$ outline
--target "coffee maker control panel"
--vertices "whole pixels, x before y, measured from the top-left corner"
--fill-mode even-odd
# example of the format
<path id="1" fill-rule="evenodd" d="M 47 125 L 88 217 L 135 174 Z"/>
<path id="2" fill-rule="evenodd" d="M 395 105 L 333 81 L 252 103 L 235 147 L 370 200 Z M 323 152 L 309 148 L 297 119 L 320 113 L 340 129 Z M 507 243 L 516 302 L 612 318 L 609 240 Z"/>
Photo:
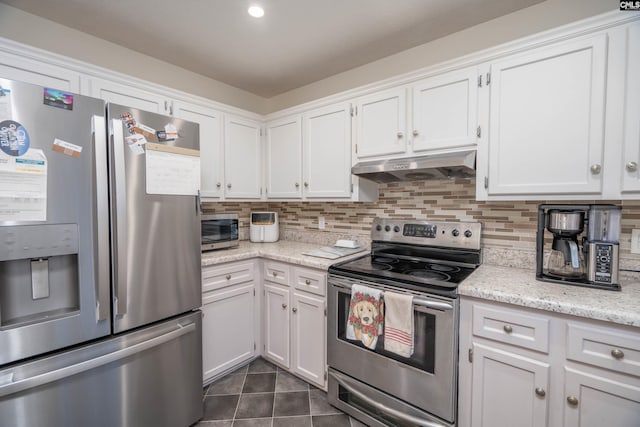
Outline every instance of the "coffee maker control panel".
<path id="1" fill-rule="evenodd" d="M 588 279 L 594 283 L 607 284 L 618 283 L 617 272 L 618 256 L 618 245 L 614 244 L 593 242 L 589 244 L 589 275 Z"/>

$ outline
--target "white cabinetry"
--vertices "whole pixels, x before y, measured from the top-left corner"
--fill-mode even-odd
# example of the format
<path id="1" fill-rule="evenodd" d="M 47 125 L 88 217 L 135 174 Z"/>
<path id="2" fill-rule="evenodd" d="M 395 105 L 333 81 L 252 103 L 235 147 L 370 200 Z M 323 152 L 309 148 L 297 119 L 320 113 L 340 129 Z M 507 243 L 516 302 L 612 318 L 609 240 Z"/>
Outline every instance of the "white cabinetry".
<path id="1" fill-rule="evenodd" d="M 223 145 L 223 117 L 222 113 L 211 108 L 179 101 L 173 102 L 173 112 L 176 117 L 195 122 L 199 124 L 200 138 L 201 176 L 201 196 L 204 198 L 220 198 L 223 193 L 222 187 L 223 177 L 224 158 Z"/>
<path id="2" fill-rule="evenodd" d="M 264 291 L 265 305 L 264 336 L 264 356 L 283 367 L 321 388 L 326 388 L 326 310 L 326 273 L 317 270 L 270 261 L 264 261 Z"/>
<path id="3" fill-rule="evenodd" d="M 350 103 L 332 105 L 307 112 L 303 116 L 303 190 L 305 198 L 351 198 L 351 120 Z"/>
<path id="4" fill-rule="evenodd" d="M 260 122 L 229 115 L 225 116 L 225 140 L 224 144 L 225 156 L 225 198 L 260 199 L 262 194 L 262 171 L 261 126 Z"/>
<path id="5" fill-rule="evenodd" d="M 81 93 L 81 74 L 77 72 L 33 59 L 11 54 L 7 52 L 2 52 L 0 63 L 0 78 L 15 80 L 34 84 L 56 89 L 77 93 Z"/>
<path id="6" fill-rule="evenodd" d="M 239 262 L 204 268 L 203 273 L 203 382 L 207 383 L 224 373 L 254 357 L 256 353 L 256 338 L 255 333 L 257 321 L 257 309 L 255 301 L 255 285 L 254 281 L 255 261 L 243 261 Z"/>
<path id="7" fill-rule="evenodd" d="M 89 94 L 94 97 L 102 99 L 106 101 L 125 106 L 146 111 L 164 114 L 171 114 L 171 103 L 167 96 L 150 91 L 145 90 L 132 86 L 96 77 L 92 77 L 89 81 L 90 89 Z"/>
<path id="8" fill-rule="evenodd" d="M 407 88 L 403 86 L 398 88 L 389 89 L 366 96 L 357 100 L 355 108 L 356 122 L 356 135 L 355 151 L 358 159 L 365 159 L 369 157 L 382 156 L 405 153 L 408 148 L 406 130 L 406 96 Z"/>
<path id="9" fill-rule="evenodd" d="M 302 194 L 302 128 L 300 115 L 294 115 L 267 124 L 266 132 L 267 134 L 265 159 L 266 163 L 266 190 L 268 198 L 301 198 Z"/>
<path id="10" fill-rule="evenodd" d="M 626 58 L 624 78 L 625 107 L 624 112 L 624 127 L 622 141 L 623 146 L 622 161 L 618 164 L 623 173 L 622 184 L 622 197 L 624 198 L 628 195 L 634 195 L 637 199 L 640 195 L 640 77 L 640 48 L 640 23 L 626 27 L 624 37 L 626 42 L 623 56 Z"/>
<path id="11" fill-rule="evenodd" d="M 459 392 L 459 427 L 544 426 L 587 427 L 637 427 L 640 411 L 640 329 L 551 313 L 463 297 L 461 301 L 460 332 L 460 353 Z"/>

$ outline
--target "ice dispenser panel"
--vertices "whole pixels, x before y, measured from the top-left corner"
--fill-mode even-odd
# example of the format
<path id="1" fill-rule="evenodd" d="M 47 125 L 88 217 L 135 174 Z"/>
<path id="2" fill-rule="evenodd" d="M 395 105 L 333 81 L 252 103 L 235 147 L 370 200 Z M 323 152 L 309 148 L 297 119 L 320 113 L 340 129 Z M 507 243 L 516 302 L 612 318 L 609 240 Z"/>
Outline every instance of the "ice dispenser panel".
<path id="1" fill-rule="evenodd" d="M 40 225 L 0 227 L 0 329 L 39 322 L 78 311 L 79 307 L 78 244 L 78 224 L 56 224 L 54 225 Z"/>

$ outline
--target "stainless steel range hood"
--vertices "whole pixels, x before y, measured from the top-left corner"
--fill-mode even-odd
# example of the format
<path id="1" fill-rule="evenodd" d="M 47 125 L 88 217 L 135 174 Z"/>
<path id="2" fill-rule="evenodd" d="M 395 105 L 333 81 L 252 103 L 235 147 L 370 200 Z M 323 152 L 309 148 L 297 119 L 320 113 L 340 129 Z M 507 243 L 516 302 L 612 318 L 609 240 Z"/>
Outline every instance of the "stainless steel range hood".
<path id="1" fill-rule="evenodd" d="M 435 154 L 429 154 L 407 158 L 361 162 L 352 167 L 352 174 L 380 183 L 453 178 L 460 177 L 475 177 L 475 167 L 476 149 Z"/>

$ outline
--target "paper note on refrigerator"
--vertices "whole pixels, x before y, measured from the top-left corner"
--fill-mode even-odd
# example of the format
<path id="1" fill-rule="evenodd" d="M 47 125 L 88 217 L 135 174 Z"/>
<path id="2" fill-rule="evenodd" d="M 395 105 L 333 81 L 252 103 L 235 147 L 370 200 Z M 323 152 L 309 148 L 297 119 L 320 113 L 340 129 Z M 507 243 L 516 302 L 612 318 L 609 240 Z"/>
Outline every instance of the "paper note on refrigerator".
<path id="1" fill-rule="evenodd" d="M 148 143 L 145 145 L 146 151 L 146 194 L 171 195 L 197 195 L 200 188 L 200 155 L 198 150 L 195 150 L 169 146 L 153 143 Z"/>
<path id="2" fill-rule="evenodd" d="M 43 150 L 30 148 L 24 155 L 18 157 L 10 156 L 0 152 L 0 221 L 46 221 L 47 195 L 47 160 Z"/>

